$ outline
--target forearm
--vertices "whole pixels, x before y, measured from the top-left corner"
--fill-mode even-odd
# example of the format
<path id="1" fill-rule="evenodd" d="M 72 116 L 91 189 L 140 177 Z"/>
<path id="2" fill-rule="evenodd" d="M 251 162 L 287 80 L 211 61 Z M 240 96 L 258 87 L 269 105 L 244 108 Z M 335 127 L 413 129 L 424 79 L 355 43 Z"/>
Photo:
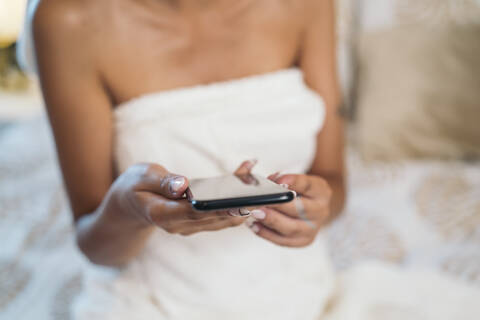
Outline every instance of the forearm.
<path id="1" fill-rule="evenodd" d="M 125 208 L 120 202 L 115 195 L 108 195 L 96 211 L 79 219 L 76 224 L 76 233 L 78 246 L 88 259 L 96 264 L 111 266 L 120 266 L 125 264 L 137 255 L 141 251 L 154 228 L 155 227 L 127 212 L 128 208 Z"/>
<path id="2" fill-rule="evenodd" d="M 335 176 L 330 177 L 323 177 L 329 184 L 332 191 L 332 196 L 330 204 L 330 215 L 328 219 L 329 223 L 334 220 L 340 215 L 344 208 L 346 199 L 346 189 L 344 179 L 343 177 Z"/>

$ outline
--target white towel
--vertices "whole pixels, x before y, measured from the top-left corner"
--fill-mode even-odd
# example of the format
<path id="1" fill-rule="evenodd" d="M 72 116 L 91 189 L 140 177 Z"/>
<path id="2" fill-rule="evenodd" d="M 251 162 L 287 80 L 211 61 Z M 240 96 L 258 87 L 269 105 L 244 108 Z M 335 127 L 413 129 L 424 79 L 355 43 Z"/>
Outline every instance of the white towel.
<path id="1" fill-rule="evenodd" d="M 77 305 L 77 319 L 254 319 L 306 319 L 315 319 L 320 313 L 332 289 L 333 278 L 320 236 L 314 244 L 306 248 L 296 249 L 280 247 L 256 236 L 245 225 L 223 231 L 202 233 L 187 237 L 174 235 L 158 230 L 150 239 L 142 255 L 125 270 L 114 272 L 92 265 L 88 266 L 87 289 Z M 325 113 L 323 99 L 306 87 L 300 70 L 293 69 L 226 82 L 150 94 L 118 106 L 115 112 L 115 154 L 120 172 L 138 162 L 159 163 L 171 171 L 191 178 L 214 176 L 231 172 L 244 160 L 254 158 L 260 160 L 256 173 L 265 174 L 281 171 L 285 173 L 303 173 L 309 168 L 315 154 L 316 136 L 322 125 Z"/>

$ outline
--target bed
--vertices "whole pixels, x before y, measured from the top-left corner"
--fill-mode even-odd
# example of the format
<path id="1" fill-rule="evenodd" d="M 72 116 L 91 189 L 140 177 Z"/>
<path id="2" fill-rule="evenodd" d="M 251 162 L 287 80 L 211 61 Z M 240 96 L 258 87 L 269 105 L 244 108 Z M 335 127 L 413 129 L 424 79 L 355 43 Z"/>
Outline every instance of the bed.
<path id="1" fill-rule="evenodd" d="M 426 161 L 408 161 L 393 163 L 364 163 L 353 145 L 348 148 L 349 197 L 345 212 L 324 231 L 334 267 L 340 272 L 367 261 L 384 262 L 405 270 L 421 270 L 441 273 L 455 281 L 480 289 L 480 167 L 477 163 Z M 0 132 L 0 186 L 0 285 L 0 319 L 69 319 L 69 307 L 82 285 L 81 265 L 86 262 L 75 246 L 69 210 L 56 162 L 54 148 L 46 119 L 44 115 L 4 127 Z"/>

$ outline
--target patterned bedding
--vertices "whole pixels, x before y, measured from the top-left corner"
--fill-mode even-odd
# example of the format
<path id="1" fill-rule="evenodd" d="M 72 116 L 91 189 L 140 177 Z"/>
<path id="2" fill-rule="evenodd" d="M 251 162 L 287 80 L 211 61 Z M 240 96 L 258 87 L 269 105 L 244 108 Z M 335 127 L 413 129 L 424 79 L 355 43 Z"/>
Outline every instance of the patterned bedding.
<path id="1" fill-rule="evenodd" d="M 366 260 L 380 260 L 412 270 L 437 270 L 450 275 L 458 280 L 480 288 L 480 181 L 480 165 L 475 163 L 422 161 L 395 163 L 364 163 L 351 147 L 348 151 L 349 197 L 345 212 L 325 230 L 334 266 L 341 272 Z M 0 319 L 69 319 L 69 305 L 81 289 L 82 281 L 80 266 L 85 261 L 75 248 L 68 206 L 61 184 L 52 142 L 45 118 L 41 117 L 24 123 L 8 126 L 0 131 Z"/>

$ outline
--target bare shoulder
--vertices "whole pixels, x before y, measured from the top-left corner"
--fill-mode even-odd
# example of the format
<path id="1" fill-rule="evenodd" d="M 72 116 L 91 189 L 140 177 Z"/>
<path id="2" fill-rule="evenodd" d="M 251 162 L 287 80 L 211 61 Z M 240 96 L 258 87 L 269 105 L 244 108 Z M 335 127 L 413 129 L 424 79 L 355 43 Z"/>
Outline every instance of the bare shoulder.
<path id="1" fill-rule="evenodd" d="M 84 47 L 91 41 L 93 32 L 98 25 L 96 17 L 93 7 L 94 3 L 90 0 L 41 0 L 33 17 L 33 26 L 34 36 L 36 44 L 44 42 L 54 43 L 57 39 L 66 45 L 70 45 L 76 43 L 81 43 Z"/>
<path id="2" fill-rule="evenodd" d="M 334 0 L 303 0 L 305 20 L 307 23 L 315 21 L 315 20 L 321 18 L 324 14 L 325 16 L 325 9 L 334 3 Z"/>
<path id="3" fill-rule="evenodd" d="M 327 5 L 334 2 L 334 0 L 284 0 L 283 3 L 288 5 L 290 12 L 294 12 L 296 13 L 295 17 L 304 30 L 312 25 L 313 22 L 317 21 L 323 18 L 325 14 L 325 5 Z"/>

